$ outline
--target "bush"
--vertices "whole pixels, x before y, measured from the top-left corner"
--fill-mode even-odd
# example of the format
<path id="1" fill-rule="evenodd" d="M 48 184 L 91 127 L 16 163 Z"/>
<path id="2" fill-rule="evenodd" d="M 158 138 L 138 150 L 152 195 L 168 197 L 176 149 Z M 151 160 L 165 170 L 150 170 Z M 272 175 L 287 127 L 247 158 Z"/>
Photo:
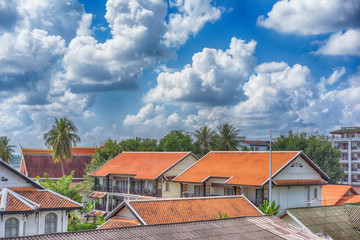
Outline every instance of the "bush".
<path id="1" fill-rule="evenodd" d="M 94 227 L 94 223 L 90 222 L 92 223 L 82 223 L 76 224 L 72 226 L 70 226 L 66 229 L 70 232 L 71 231 L 88 230 L 91 229 L 95 229 Z"/>

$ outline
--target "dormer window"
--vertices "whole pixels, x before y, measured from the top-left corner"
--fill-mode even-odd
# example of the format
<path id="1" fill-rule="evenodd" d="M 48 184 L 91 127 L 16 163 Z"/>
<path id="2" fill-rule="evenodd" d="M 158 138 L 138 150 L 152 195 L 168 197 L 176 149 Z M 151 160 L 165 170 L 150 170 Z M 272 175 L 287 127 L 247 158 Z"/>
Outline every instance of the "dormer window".
<path id="1" fill-rule="evenodd" d="M 291 167 L 303 167 L 303 164 L 301 162 L 295 161 L 291 164 Z"/>
<path id="2" fill-rule="evenodd" d="M 0 181 L 4 182 L 2 181 L 8 181 L 8 179 L 4 177 L 3 178 L 2 176 Z"/>

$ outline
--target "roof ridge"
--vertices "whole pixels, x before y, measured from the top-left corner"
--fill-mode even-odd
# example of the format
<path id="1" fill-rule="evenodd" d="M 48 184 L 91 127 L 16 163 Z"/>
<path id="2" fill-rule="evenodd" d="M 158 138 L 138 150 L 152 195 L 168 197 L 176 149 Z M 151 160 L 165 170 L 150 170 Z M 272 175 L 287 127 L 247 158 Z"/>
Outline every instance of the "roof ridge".
<path id="1" fill-rule="evenodd" d="M 235 195 L 217 196 L 208 196 L 196 197 L 178 198 L 163 198 L 145 199 L 136 199 L 127 201 L 130 203 L 132 202 L 136 202 L 159 201 L 171 201 L 188 200 L 196 200 L 213 199 L 218 199 L 235 198 L 247 198 L 242 194 L 240 195 Z"/>
<path id="2" fill-rule="evenodd" d="M 124 151 L 121 153 L 186 153 L 188 154 L 192 152 L 190 151 L 178 151 L 174 152 L 164 151 Z"/>
<path id="3" fill-rule="evenodd" d="M 9 194 L 11 195 L 24 204 L 32 210 L 34 210 L 36 208 L 40 208 L 40 204 L 36 203 L 33 201 L 7 188 L 5 188 L 1 191 L 6 195 L 6 199 L 7 198 Z M 4 209 L 1 208 L 2 211 L 5 211 L 6 209 L 6 200 L 5 201 L 5 205 Z M 3 200 L 2 203 L 3 205 Z"/>

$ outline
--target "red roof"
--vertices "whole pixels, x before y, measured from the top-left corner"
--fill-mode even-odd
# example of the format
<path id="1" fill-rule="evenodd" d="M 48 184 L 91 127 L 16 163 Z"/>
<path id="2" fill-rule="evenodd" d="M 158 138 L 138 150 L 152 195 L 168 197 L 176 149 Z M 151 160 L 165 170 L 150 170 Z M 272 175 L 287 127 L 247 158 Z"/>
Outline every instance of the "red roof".
<path id="1" fill-rule="evenodd" d="M 323 206 L 328 205 L 340 205 L 344 203 L 357 202 L 355 201 L 359 198 L 353 198 L 353 196 L 360 196 L 358 192 L 351 187 L 353 186 L 345 185 L 332 185 L 328 184 L 330 185 L 324 185 L 322 188 L 322 204 Z"/>
<path id="2" fill-rule="evenodd" d="M 90 194 L 89 197 L 92 198 L 96 198 L 101 199 L 105 197 L 106 195 L 106 193 L 104 192 L 94 192 Z"/>
<path id="3" fill-rule="evenodd" d="M 22 148 L 22 156 L 20 172 L 27 176 L 31 178 L 36 178 L 37 176 L 44 177 L 45 172 L 49 174 L 51 178 L 59 178 L 63 176 L 60 163 L 54 163 L 51 153 L 51 150 L 43 149 L 28 149 Z M 76 147 L 72 148 L 72 162 L 65 162 L 64 165 L 65 174 L 69 176 L 74 169 L 75 172 L 73 178 L 84 178 L 86 164 L 90 163 L 95 153 L 96 148 L 82 147 Z"/>
<path id="4" fill-rule="evenodd" d="M 235 185 L 260 186 L 268 180 L 269 176 L 269 152 L 245 152 L 240 151 L 236 152 L 210 152 L 191 167 L 173 180 L 176 182 L 189 182 L 200 183 L 211 177 L 228 178 L 229 180 L 225 184 Z M 299 152 L 278 152 L 272 151 L 272 174 L 274 174 L 301 153 Z"/>
<path id="5" fill-rule="evenodd" d="M 156 178 L 175 164 L 187 156 L 191 154 L 190 152 L 123 152 L 116 157 L 111 160 L 92 173 L 90 176 L 97 177 L 103 177 L 109 174 L 130 175 L 136 176 L 133 178 L 142 179 L 154 179 Z"/>
<path id="6" fill-rule="evenodd" d="M 177 199 L 141 200 L 130 201 L 129 203 L 132 207 L 148 225 L 153 224 L 158 224 L 182 222 L 216 219 L 219 219 L 219 211 L 224 216 L 232 217 L 253 216 L 259 216 L 264 215 L 243 196 L 223 196 L 221 197 L 188 198 Z"/>
<path id="7" fill-rule="evenodd" d="M 48 190 L 39 190 L 35 188 L 16 188 L 10 189 L 4 188 L 0 193 L 0 204 L 6 198 L 6 206 L 4 210 L 0 210 L 0 212 L 27 212 L 40 211 L 50 209 L 57 209 L 61 210 L 64 209 L 69 210 L 74 209 L 80 209 L 82 208 L 81 204 L 77 203 L 62 196 L 58 194 L 52 192 Z"/>
<path id="8" fill-rule="evenodd" d="M 307 185 L 325 185 L 326 183 L 324 180 L 320 179 L 304 179 L 300 180 L 274 180 L 274 183 L 279 186 L 291 186 L 302 185 L 300 186 Z"/>
<path id="9" fill-rule="evenodd" d="M 118 217 L 114 217 L 112 218 L 99 227 L 99 229 L 113 228 L 126 227 L 140 225 L 140 223 L 138 220 L 134 219 L 127 219 Z"/>

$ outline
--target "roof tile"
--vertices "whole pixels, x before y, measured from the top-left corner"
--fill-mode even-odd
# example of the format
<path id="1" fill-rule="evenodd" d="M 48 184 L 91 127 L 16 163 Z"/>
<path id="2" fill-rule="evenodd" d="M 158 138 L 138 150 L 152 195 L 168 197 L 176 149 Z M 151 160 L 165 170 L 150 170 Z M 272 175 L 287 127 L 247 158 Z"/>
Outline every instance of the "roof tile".
<path id="1" fill-rule="evenodd" d="M 324 185 L 322 188 L 322 204 L 323 206 L 328 205 L 341 205 L 341 203 L 339 202 L 344 196 L 345 198 L 345 194 L 350 191 L 354 194 L 358 195 L 356 191 L 355 190 L 351 191 L 352 187 L 348 185 L 335 185 L 327 184 L 329 185 Z"/>
<path id="2" fill-rule="evenodd" d="M 141 223 L 137 220 L 133 219 L 127 219 L 118 217 L 114 217 L 112 218 L 101 226 L 100 225 L 99 229 L 114 228 L 125 227 L 141 225 L 139 224 Z"/>
<path id="3" fill-rule="evenodd" d="M 105 164 L 90 175 L 95 177 L 101 176 L 105 176 L 109 174 L 134 175 L 138 179 L 154 179 L 177 162 L 182 159 L 186 156 L 190 154 L 189 152 L 123 152 Z"/>

